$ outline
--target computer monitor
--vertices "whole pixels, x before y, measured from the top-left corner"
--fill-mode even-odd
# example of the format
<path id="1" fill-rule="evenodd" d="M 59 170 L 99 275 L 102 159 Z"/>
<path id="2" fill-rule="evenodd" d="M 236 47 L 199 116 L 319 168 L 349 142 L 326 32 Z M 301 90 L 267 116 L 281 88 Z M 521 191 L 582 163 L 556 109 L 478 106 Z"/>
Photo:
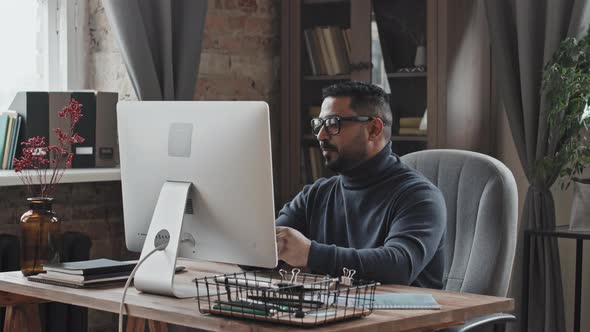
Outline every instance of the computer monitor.
<path id="1" fill-rule="evenodd" d="M 248 101 L 142 101 L 138 102 L 118 102 L 117 113 L 125 237 L 127 248 L 132 251 L 141 251 L 143 257 L 163 241 L 169 242 L 165 249 L 152 255 L 138 268 L 134 281 L 135 287 L 143 291 L 181 297 L 195 296 L 196 286 L 174 284 L 174 272 L 177 256 L 194 259 L 272 268 L 277 265 L 269 112 L 266 102 Z"/>

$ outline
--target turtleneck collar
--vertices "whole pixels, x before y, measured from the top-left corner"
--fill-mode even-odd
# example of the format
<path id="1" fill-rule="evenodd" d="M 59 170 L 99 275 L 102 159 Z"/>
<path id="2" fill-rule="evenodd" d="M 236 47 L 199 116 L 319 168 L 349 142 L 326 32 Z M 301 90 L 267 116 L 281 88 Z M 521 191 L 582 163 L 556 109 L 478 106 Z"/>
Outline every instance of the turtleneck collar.
<path id="1" fill-rule="evenodd" d="M 352 169 L 341 173 L 341 179 L 345 188 L 350 189 L 361 189 L 372 185 L 380 181 L 384 176 L 388 175 L 391 170 L 401 163 L 398 156 L 392 153 L 391 147 L 392 143 L 390 141 L 379 153 L 370 159 L 365 161 Z"/>

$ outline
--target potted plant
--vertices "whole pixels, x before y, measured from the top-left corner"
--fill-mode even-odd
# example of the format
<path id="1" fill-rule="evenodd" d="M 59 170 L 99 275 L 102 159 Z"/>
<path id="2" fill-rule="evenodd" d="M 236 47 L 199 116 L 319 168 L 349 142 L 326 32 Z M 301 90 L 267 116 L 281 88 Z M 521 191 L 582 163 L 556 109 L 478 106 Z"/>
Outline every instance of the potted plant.
<path id="1" fill-rule="evenodd" d="M 566 189 L 574 182 L 574 199 L 570 223 L 570 229 L 590 229 L 590 179 L 584 179 L 580 178 L 584 170 L 590 163 L 590 142 L 589 138 L 590 110 L 590 34 L 588 33 L 580 39 L 572 38 L 565 39 L 544 68 L 542 88 L 548 104 L 547 114 L 549 122 L 549 144 L 557 144 L 557 150 L 555 154 L 544 159 L 540 168 L 541 171 L 559 172 L 561 179 L 561 188 Z"/>

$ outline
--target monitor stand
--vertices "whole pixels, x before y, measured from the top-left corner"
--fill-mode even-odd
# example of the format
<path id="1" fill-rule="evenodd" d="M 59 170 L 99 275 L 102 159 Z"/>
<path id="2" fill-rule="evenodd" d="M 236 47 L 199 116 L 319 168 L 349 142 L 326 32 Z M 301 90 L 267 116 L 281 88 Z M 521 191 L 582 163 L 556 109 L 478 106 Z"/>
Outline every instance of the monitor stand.
<path id="1" fill-rule="evenodd" d="M 180 182 L 166 181 L 162 186 L 140 257 L 144 257 L 161 244 L 169 243 L 164 249 L 156 252 L 146 259 L 136 272 L 134 279 L 134 285 L 137 290 L 144 292 L 170 296 L 180 298 L 197 297 L 197 288 L 193 282 L 175 283 L 175 270 L 186 203 L 192 183 L 188 182 Z"/>

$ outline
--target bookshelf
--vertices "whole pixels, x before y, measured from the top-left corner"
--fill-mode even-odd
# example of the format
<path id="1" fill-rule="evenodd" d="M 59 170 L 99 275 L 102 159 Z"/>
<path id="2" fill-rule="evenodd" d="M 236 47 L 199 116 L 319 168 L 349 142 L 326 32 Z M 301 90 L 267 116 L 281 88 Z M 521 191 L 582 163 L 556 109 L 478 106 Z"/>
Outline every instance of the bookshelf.
<path id="1" fill-rule="evenodd" d="M 87 169 L 67 169 L 64 174 L 60 182 L 61 183 L 70 183 L 93 182 L 120 181 L 121 177 L 119 168 L 91 168 Z M 22 185 L 21 181 L 17 174 L 12 170 L 0 170 L 0 187 Z"/>
<path id="2" fill-rule="evenodd" d="M 383 60 L 385 48 L 379 46 L 387 38 L 400 39 L 399 34 L 385 30 L 392 27 L 378 23 L 379 16 L 373 13 L 373 1 L 333 0 L 294 0 L 282 4 L 282 60 L 285 64 L 282 68 L 282 115 L 281 191 L 280 199 L 286 201 L 299 191 L 304 184 L 313 182 L 317 177 L 332 175 L 322 164 L 322 158 L 316 138 L 309 132 L 310 108 L 321 105 L 321 89 L 335 83 L 350 80 L 366 81 L 379 85 L 387 91 L 400 90 L 399 94 L 392 94 L 390 98 L 407 98 L 391 105 L 394 112 L 403 116 L 422 117 L 430 96 L 427 82 L 436 78 L 423 69 L 419 72 L 396 72 L 400 70 L 413 70 L 404 64 Z M 433 137 L 428 129 L 425 136 L 398 135 L 394 124 L 394 152 L 401 154 L 433 147 Z M 411 9 L 421 11 L 414 24 L 420 26 L 419 32 L 426 37 L 426 24 L 427 8 L 434 0 L 395 1 L 394 10 Z M 399 45 L 408 48 L 407 41 L 398 41 Z M 433 106 L 429 113 L 435 114 L 436 110 Z M 404 53 L 413 53 L 415 48 Z"/>
<path id="3" fill-rule="evenodd" d="M 330 176 L 328 170 L 309 164 L 321 162 L 321 154 L 313 156 L 311 152 L 319 146 L 309 129 L 310 107 L 321 105 L 321 89 L 329 85 L 348 80 L 371 82 L 389 91 L 394 120 L 392 141 L 394 152 L 400 155 L 424 149 L 441 148 L 459 148 L 487 153 L 491 145 L 492 99 L 489 51 L 484 11 L 481 4 L 467 0 L 292 0 L 282 2 L 281 39 L 281 152 L 279 196 L 281 202 L 286 202 L 317 176 Z M 422 118 L 427 109 L 427 126 L 404 128 L 404 133 L 410 132 L 417 135 L 399 134 L 401 119 Z M 417 43 L 424 45 L 426 55 L 416 63 Z M 333 70 L 326 70 L 330 61 Z"/>

